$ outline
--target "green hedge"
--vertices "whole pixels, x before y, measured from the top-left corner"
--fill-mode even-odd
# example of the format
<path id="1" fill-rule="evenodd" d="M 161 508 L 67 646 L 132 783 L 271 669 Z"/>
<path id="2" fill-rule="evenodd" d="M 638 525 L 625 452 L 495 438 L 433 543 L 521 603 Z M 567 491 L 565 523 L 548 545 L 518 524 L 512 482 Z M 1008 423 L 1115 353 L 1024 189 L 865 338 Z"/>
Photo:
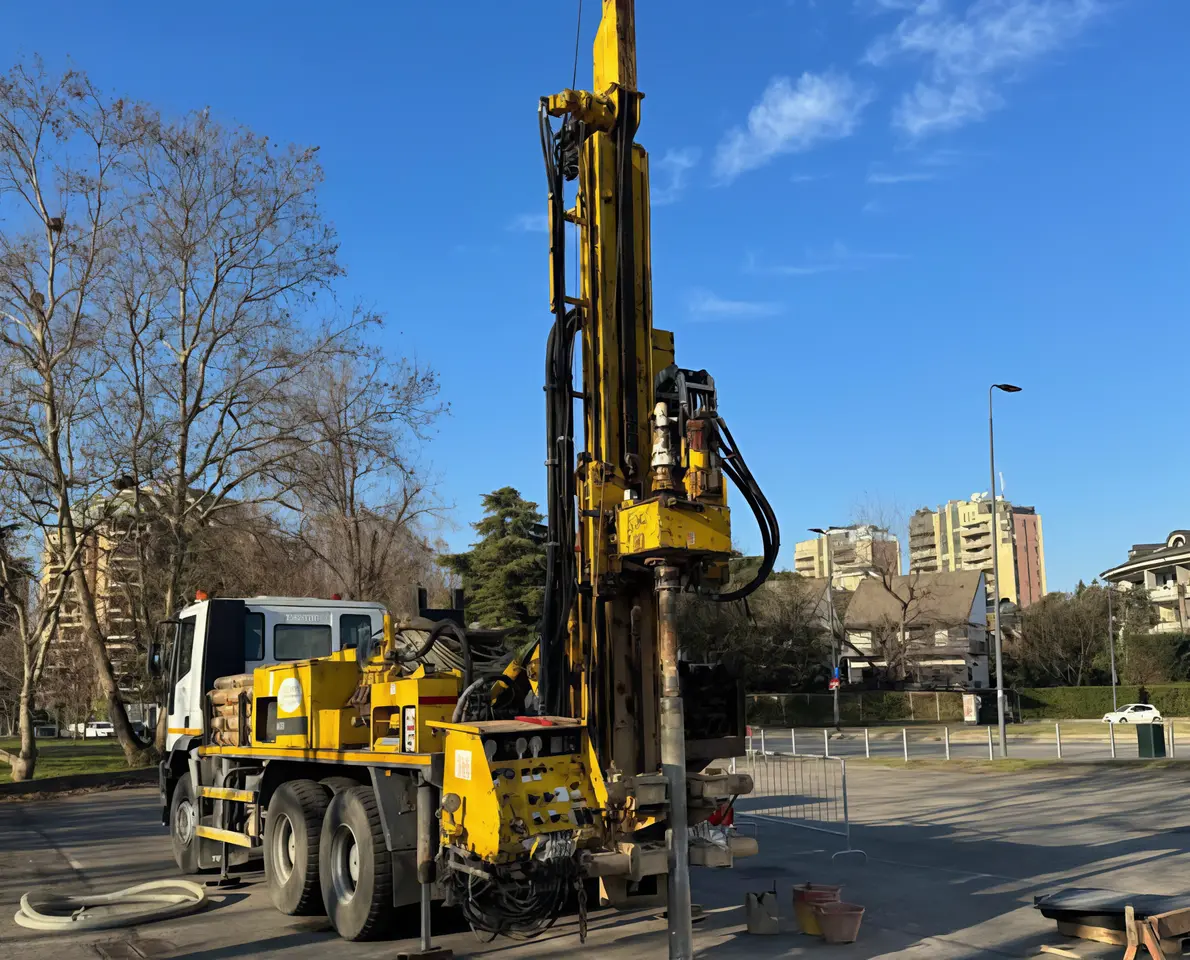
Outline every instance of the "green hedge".
<path id="1" fill-rule="evenodd" d="M 1108 686 L 1085 686 L 1024 689 L 1020 691 L 1022 719 L 1098 719 L 1112 709 L 1112 688 Z M 1147 686 L 1149 700 L 1164 716 L 1179 717 L 1190 716 L 1190 683 Z M 1134 685 L 1117 685 L 1117 698 L 1118 705 L 1139 702 L 1139 688 Z"/>
<path id="2" fill-rule="evenodd" d="M 840 716 L 843 723 L 853 726 L 886 722 L 962 721 L 962 693 L 947 692 L 865 691 L 840 693 Z M 1023 720 L 1099 719 L 1112 708 L 1112 687 L 1087 686 L 1081 687 L 1030 688 L 1017 691 Z M 833 702 L 830 694 L 752 694 L 747 697 L 747 720 L 750 724 L 781 726 L 824 726 L 833 722 Z M 1190 717 L 1190 683 L 1148 686 L 1149 699 L 1166 717 Z M 1134 685 L 1119 685 L 1116 698 L 1120 705 L 1139 701 L 1139 688 Z"/>

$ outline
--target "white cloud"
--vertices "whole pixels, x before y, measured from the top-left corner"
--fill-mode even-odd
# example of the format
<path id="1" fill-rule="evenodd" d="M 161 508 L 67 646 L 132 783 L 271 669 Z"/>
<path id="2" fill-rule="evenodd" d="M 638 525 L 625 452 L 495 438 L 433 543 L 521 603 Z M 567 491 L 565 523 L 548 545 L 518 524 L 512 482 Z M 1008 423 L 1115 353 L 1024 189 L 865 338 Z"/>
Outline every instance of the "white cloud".
<path id="1" fill-rule="evenodd" d="M 547 232 L 549 228 L 548 217 L 547 213 L 533 214 L 523 213 L 516 216 L 509 224 L 507 230 L 521 232 Z"/>
<path id="2" fill-rule="evenodd" d="M 844 138 L 852 134 L 857 126 L 863 109 L 871 101 L 871 93 L 845 76 L 834 74 L 814 74 L 806 72 L 794 84 L 788 77 L 778 77 L 771 81 L 758 102 L 749 112 L 746 129 L 736 128 L 728 132 L 718 147 L 714 165 L 716 174 L 727 182 L 746 171 L 762 166 L 777 155 L 804 151 L 821 142 Z"/>
<path id="3" fill-rule="evenodd" d="M 1004 104 L 997 85 L 1013 80 L 1019 70 L 1072 40 L 1104 7 L 1104 0 L 974 0 L 961 17 L 951 14 L 943 0 L 922 0 L 890 33 L 878 38 L 868 49 L 864 60 L 879 67 L 903 57 L 925 61 L 925 76 L 901 100 L 893 114 L 893 125 L 915 139 L 977 121 Z"/>
<path id="4" fill-rule="evenodd" d="M 867 252 L 853 250 L 841 241 L 836 241 L 826 250 L 806 250 L 801 260 L 794 263 L 760 264 L 755 256 L 750 254 L 747 259 L 745 269 L 748 273 L 786 276 L 808 276 L 835 272 L 864 270 L 876 263 L 909 259 L 905 254 L 886 252 Z"/>
<path id="5" fill-rule="evenodd" d="M 704 289 L 695 289 L 689 294 L 688 305 L 690 312 L 700 319 L 738 319 L 767 317 L 774 316 L 782 312 L 782 307 L 778 304 L 770 302 L 726 299 Z"/>
<path id="6" fill-rule="evenodd" d="M 654 182 L 651 186 L 650 199 L 654 206 L 671 204 L 678 199 L 687 185 L 687 174 L 697 165 L 702 152 L 693 146 L 681 149 L 669 149 L 659 160 L 655 160 L 651 166 L 651 176 Z"/>
<path id="7" fill-rule="evenodd" d="M 927 171 L 904 171 L 900 172 L 870 171 L 867 177 L 867 183 L 874 185 L 891 185 L 915 182 L 923 182 L 935 179 L 935 173 Z"/>

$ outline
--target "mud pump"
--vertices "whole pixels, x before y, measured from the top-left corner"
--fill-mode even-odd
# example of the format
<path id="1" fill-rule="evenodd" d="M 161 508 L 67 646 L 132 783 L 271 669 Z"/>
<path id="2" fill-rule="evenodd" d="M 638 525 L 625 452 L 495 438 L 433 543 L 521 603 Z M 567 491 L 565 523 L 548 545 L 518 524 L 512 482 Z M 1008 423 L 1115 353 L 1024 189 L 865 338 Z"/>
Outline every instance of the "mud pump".
<path id="1" fill-rule="evenodd" d="M 394 932 L 398 906 L 420 902 L 422 950 L 431 956 L 429 905 L 435 899 L 458 905 L 475 931 L 516 936 L 539 934 L 577 899 L 582 933 L 590 897 L 615 906 L 668 904 L 670 957 L 692 957 L 689 865 L 725 867 L 756 850 L 755 841 L 707 823 L 719 804 L 751 791 L 751 780 L 712 765 L 743 751 L 743 687 L 723 666 L 681 661 L 676 611 L 683 590 L 720 602 L 744 599 L 771 573 L 779 545 L 777 521 L 724 421 L 711 375 L 676 365 L 673 334 L 652 326 L 648 155 L 634 140 L 641 119 L 632 0 L 605 0 L 594 46 L 593 91 L 567 90 L 540 100 L 539 123 L 548 187 L 551 328 L 546 353 L 547 578 L 540 637 L 515 657 L 504 656 L 500 634 L 467 628 L 462 602 L 398 623 L 376 606 L 267 598 L 203 601 L 181 612 L 171 659 L 170 755 L 162 765 L 162 794 L 179 864 L 188 869 L 220 867 L 261 854 L 273 903 L 289 914 L 326 911 L 341 936 L 360 940 Z M 727 480 L 749 506 L 760 525 L 764 559 L 749 583 L 728 587 L 731 535 Z M 580 285 L 566 289 L 568 227 L 575 231 Z M 581 384 L 574 383 L 575 348 L 580 350 Z M 576 407 L 581 409 L 582 450 L 576 442 Z"/>

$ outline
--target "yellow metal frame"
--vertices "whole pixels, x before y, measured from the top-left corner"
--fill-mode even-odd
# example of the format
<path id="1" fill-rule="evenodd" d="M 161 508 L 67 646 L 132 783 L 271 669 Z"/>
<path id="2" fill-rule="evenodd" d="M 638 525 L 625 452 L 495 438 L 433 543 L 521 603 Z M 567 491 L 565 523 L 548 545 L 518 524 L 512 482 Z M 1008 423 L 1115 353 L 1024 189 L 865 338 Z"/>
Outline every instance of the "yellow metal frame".
<path id="1" fill-rule="evenodd" d="M 661 497 L 623 506 L 617 512 L 617 539 L 620 555 L 654 557 L 691 551 L 724 557 L 730 556 L 731 548 L 730 518 L 727 507 L 711 504 L 701 504 Z"/>
<path id="2" fill-rule="evenodd" d="M 199 755 L 242 758 L 263 760 L 276 759 L 288 759 L 397 768 L 426 768 L 432 764 L 434 754 L 405 754 L 366 750 L 308 749 L 262 745 L 245 747 L 210 746 L 199 747 Z"/>

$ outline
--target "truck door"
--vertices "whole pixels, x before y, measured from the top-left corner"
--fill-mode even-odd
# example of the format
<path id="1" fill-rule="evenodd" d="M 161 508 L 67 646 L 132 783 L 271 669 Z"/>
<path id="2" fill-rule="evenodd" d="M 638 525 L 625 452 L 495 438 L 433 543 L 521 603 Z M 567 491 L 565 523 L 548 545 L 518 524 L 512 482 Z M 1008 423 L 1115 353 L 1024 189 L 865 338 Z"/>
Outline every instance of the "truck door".
<path id="1" fill-rule="evenodd" d="M 206 621 L 206 605 L 195 612 L 181 617 L 177 625 L 170 664 L 170 677 L 166 749 L 170 750 L 178 739 L 185 736 L 201 736 L 202 691 L 200 691 Z"/>

